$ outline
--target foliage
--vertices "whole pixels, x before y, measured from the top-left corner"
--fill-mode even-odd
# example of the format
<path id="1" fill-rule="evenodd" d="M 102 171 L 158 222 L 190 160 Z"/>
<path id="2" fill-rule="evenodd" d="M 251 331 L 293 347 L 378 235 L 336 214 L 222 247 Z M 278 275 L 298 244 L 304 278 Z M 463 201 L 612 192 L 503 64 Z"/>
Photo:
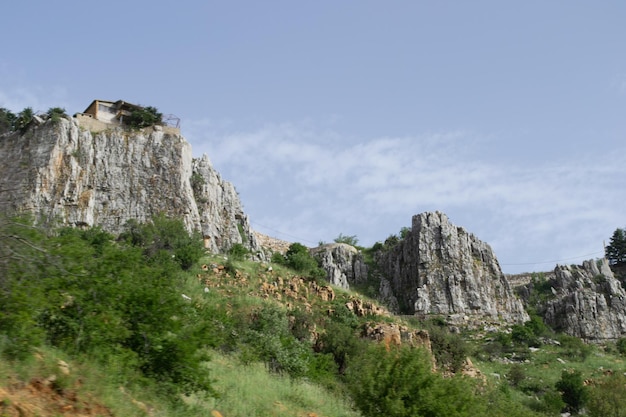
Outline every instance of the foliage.
<path id="1" fill-rule="evenodd" d="M 618 351 L 621 355 L 626 356 L 626 338 L 624 337 L 622 337 L 617 340 L 616 345 Z"/>
<path id="2" fill-rule="evenodd" d="M 428 330 L 431 342 L 432 350 L 438 365 L 453 372 L 459 371 L 462 367 L 470 353 L 470 348 L 463 338 L 458 334 L 451 333 L 448 328 L 442 325 L 431 322 L 426 324 L 425 328 Z"/>
<path id="3" fill-rule="evenodd" d="M 430 359 L 424 350 L 407 347 L 394 348 L 389 351 L 382 345 L 368 346 L 366 351 L 352 362 L 348 371 L 348 385 L 356 406 L 366 417 L 383 415 L 392 417 L 427 416 L 444 416 L 448 417 L 486 415 L 485 405 L 474 396 L 474 389 L 467 380 L 458 377 L 445 379 L 432 372 Z"/>
<path id="4" fill-rule="evenodd" d="M 594 351 L 592 346 L 584 342 L 579 338 L 572 336 L 564 334 L 560 334 L 557 338 L 561 345 L 563 356 L 565 356 L 571 360 L 585 361 L 590 354 Z"/>
<path id="5" fill-rule="evenodd" d="M 26 107 L 18 114 L 14 122 L 14 130 L 17 130 L 21 132 L 24 132 L 32 120 L 34 116 L 34 110 L 30 107 Z"/>
<path id="6" fill-rule="evenodd" d="M 344 243 L 353 246 L 357 246 L 358 242 L 358 239 L 356 235 L 348 236 L 349 235 L 344 235 L 340 233 L 334 240 L 334 242 L 339 243 Z"/>
<path id="7" fill-rule="evenodd" d="M 168 218 L 162 213 L 153 218 L 150 223 L 140 224 L 132 219 L 127 222 L 124 232 L 120 234 L 119 239 L 142 249 L 147 259 L 159 262 L 165 259 L 178 263 L 182 269 L 187 270 L 200 259 L 204 252 L 200 237 L 196 234 L 190 235 L 181 221 Z"/>
<path id="8" fill-rule="evenodd" d="M 56 107 L 52 107 L 54 108 L 49 108 L 47 112 L 47 115 L 53 123 L 55 123 L 59 122 L 62 117 L 67 117 L 66 111 L 64 108 Z"/>
<path id="9" fill-rule="evenodd" d="M 319 267 L 317 260 L 310 254 L 308 248 L 298 242 L 291 244 L 284 256 L 277 252 L 273 254 L 271 260 L 279 264 L 284 265 L 298 272 L 313 278 L 318 279 L 326 277 L 326 273 L 323 269 Z"/>
<path id="10" fill-rule="evenodd" d="M 612 266 L 618 266 L 626 264 L 626 233 L 625 229 L 617 228 L 610 239 L 609 244 L 605 247 L 606 256 Z"/>
<path id="11" fill-rule="evenodd" d="M 4 338 L 3 354 L 14 358 L 16 352 L 41 345 L 44 341 L 71 354 L 93 356 L 104 362 L 123 360 L 127 369 L 140 371 L 145 377 L 157 379 L 171 392 L 211 391 L 210 382 L 201 364 L 207 359 L 201 354 L 203 328 L 194 319 L 194 307 L 180 296 L 181 272 L 184 264 L 172 260 L 171 256 L 145 257 L 144 248 L 125 241 L 115 242 L 111 235 L 97 228 L 82 230 L 65 228 L 50 236 L 34 228 L 24 228 L 21 237 L 28 243 L 30 263 L 38 267 L 33 269 L 21 268 L 22 260 L 13 256 L 6 268 L 0 300 L 0 338 Z M 156 243 L 161 242 L 162 233 L 155 233 Z M 31 249 L 40 245 L 40 250 Z"/>
<path id="12" fill-rule="evenodd" d="M 614 373 L 590 386 L 590 393 L 587 405 L 588 412 L 591 417 L 626 417 L 626 376 L 619 373 Z"/>
<path id="13" fill-rule="evenodd" d="M 357 357 L 360 353 L 362 345 L 357 337 L 353 328 L 347 324 L 337 321 L 332 321 L 325 326 L 325 332 L 321 334 L 317 344 L 319 352 L 332 355 L 334 361 L 340 374 L 344 374 L 350 360 Z"/>
<path id="14" fill-rule="evenodd" d="M 587 403 L 589 396 L 587 389 L 584 385 L 582 375 L 578 370 L 564 370 L 562 373 L 561 378 L 555 385 L 556 389 L 560 391 L 563 400 L 569 410 L 573 412 L 578 412 Z"/>
<path id="15" fill-rule="evenodd" d="M 2 134 L 13 131 L 15 127 L 15 123 L 17 116 L 9 110 L 5 108 L 0 108 L 0 134 Z"/>
<path id="16" fill-rule="evenodd" d="M 305 343 L 297 339 L 290 333 L 288 317 L 282 309 L 273 304 L 268 304 L 256 311 L 253 322 L 243 337 L 246 344 L 254 350 L 249 353 L 248 359 L 260 359 L 265 363 L 269 370 L 279 373 L 283 373 L 295 378 L 304 376 L 308 371 L 308 359 L 309 351 Z"/>
<path id="17" fill-rule="evenodd" d="M 230 258 L 234 260 L 239 261 L 243 260 L 247 254 L 249 254 L 250 251 L 241 244 L 237 243 L 236 243 L 231 246 L 231 247 L 228 252 Z"/>
<path id="18" fill-rule="evenodd" d="M 133 110 L 127 121 L 128 125 L 132 128 L 138 129 L 154 125 L 162 124 L 162 113 L 158 112 L 157 108 L 150 106 L 146 106 L 148 107 L 143 107 Z"/>
<path id="19" fill-rule="evenodd" d="M 401 239 L 405 239 L 410 234 L 412 229 L 409 227 L 402 227 L 399 234 L 400 238 Z"/>

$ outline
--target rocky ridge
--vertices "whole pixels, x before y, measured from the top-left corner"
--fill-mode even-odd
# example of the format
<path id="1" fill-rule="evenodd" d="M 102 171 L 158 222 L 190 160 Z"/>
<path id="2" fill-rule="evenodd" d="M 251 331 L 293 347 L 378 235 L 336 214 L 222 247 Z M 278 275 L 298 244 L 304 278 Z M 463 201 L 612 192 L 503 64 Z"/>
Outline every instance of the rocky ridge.
<path id="1" fill-rule="evenodd" d="M 348 290 L 351 284 L 362 282 L 368 279 L 368 269 L 361 253 L 353 246 L 343 243 L 332 243 L 319 246 L 308 251 L 320 262 L 322 268 L 326 271 L 328 280 L 332 284 Z"/>
<path id="2" fill-rule="evenodd" d="M 450 323 L 485 325 L 503 323 L 519 323 L 529 320 L 521 302 L 515 295 L 506 279 L 490 246 L 463 229 L 450 223 L 446 215 L 439 212 L 428 212 L 414 216 L 411 229 L 404 238 L 391 247 L 379 252 L 376 259 L 382 275 L 381 292 L 391 302 L 397 302 L 400 313 L 422 315 L 436 314 L 445 316 Z"/>
<path id="3" fill-rule="evenodd" d="M 535 278 L 517 290 L 528 303 L 535 307 L 542 316 L 546 324 L 554 329 L 590 342 L 601 342 L 607 340 L 615 340 L 626 334 L 626 292 L 611 270 L 606 259 L 595 261 L 589 260 L 580 265 L 558 265 L 554 271 L 541 279 Z M 532 300 L 533 294 L 540 299 Z"/>
<path id="4" fill-rule="evenodd" d="M 127 221 L 132 219 L 143 222 L 160 213 L 183 219 L 188 229 L 202 232 L 207 249 L 214 251 L 225 250 L 237 242 L 254 251 L 260 250 L 234 187 L 214 170 L 207 156 L 193 160 L 190 144 L 178 133 L 156 126 L 134 131 L 112 126 L 108 129 L 92 133 L 73 118 L 62 118 L 56 122 L 49 120 L 30 126 L 24 133 L 16 132 L 2 136 L 0 143 L 0 188 L 3 192 L 1 203 L 4 212 L 30 212 L 41 222 L 54 222 L 74 226 L 99 226 L 113 233 L 120 233 Z"/>

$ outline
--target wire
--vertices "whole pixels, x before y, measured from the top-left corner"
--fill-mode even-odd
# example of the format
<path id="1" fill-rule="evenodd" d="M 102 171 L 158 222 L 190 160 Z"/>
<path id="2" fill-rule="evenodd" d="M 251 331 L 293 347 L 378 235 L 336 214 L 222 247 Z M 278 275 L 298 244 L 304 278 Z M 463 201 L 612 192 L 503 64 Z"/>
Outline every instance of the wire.
<path id="1" fill-rule="evenodd" d="M 259 226 L 265 229 L 272 231 L 281 235 L 289 237 L 298 240 L 296 241 L 312 243 L 318 244 L 315 242 L 313 242 L 307 239 L 305 239 L 292 235 L 282 232 L 267 226 L 265 226 L 255 222 L 250 222 L 252 225 Z"/>
<path id="2" fill-rule="evenodd" d="M 512 263 L 500 264 L 503 266 L 511 266 L 532 265 L 539 264 L 556 263 L 583 258 L 589 256 L 597 255 L 600 254 L 604 254 L 604 252 L 596 252 L 592 253 L 575 257 L 557 260 L 545 261 L 534 262 L 522 263 Z"/>

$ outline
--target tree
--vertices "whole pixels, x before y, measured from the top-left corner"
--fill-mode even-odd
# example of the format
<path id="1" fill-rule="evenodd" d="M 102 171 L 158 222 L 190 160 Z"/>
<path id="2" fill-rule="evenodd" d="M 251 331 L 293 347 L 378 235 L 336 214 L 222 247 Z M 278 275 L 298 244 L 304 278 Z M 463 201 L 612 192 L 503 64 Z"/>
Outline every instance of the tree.
<path id="1" fill-rule="evenodd" d="M 561 378 L 555 385 L 556 389 L 560 391 L 563 400 L 570 411 L 577 412 L 587 403 L 589 396 L 588 390 L 584 385 L 582 375 L 579 371 L 573 371 L 563 370 Z"/>
<path id="2" fill-rule="evenodd" d="M 605 247 L 606 256 L 609 261 L 610 265 L 615 266 L 621 266 L 626 265 L 626 233 L 625 229 L 617 228 L 610 239 L 610 243 Z"/>
<path id="3" fill-rule="evenodd" d="M 333 240 L 337 243 L 343 243 L 348 244 L 352 246 L 356 246 L 358 243 L 358 239 L 356 235 L 348 236 L 340 233 L 338 237 Z"/>
<path id="4" fill-rule="evenodd" d="M 30 107 L 26 107 L 18 114 L 15 120 L 14 126 L 14 130 L 19 130 L 23 133 L 32 120 L 34 116 L 34 110 Z"/>
<path id="5" fill-rule="evenodd" d="M 66 111 L 64 108 L 58 107 L 51 107 L 53 108 L 49 108 L 47 112 L 47 116 L 52 120 L 52 122 L 56 123 L 60 121 L 61 117 L 67 117 Z"/>
<path id="6" fill-rule="evenodd" d="M 9 110 L 5 108 L 0 108 L 0 134 L 10 132 L 14 130 L 15 122 L 17 116 Z"/>
<path id="7" fill-rule="evenodd" d="M 148 106 L 143 108 L 139 108 L 132 111 L 131 115 L 129 116 L 128 123 L 132 128 L 141 128 L 159 124 L 163 123 L 162 122 L 162 113 L 158 112 L 157 108 L 150 106 Z"/>

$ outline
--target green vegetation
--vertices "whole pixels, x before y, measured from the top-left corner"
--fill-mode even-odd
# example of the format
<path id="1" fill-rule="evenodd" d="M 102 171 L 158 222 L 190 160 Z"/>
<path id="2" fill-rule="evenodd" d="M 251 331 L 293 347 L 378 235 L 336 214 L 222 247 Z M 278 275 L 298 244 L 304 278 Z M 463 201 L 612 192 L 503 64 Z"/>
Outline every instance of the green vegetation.
<path id="1" fill-rule="evenodd" d="M 9 110 L 5 108 L 0 108 L 0 134 L 2 134 L 13 131 L 15 127 L 15 123 L 17 116 Z"/>
<path id="2" fill-rule="evenodd" d="M 358 243 L 358 239 L 356 235 L 348 236 L 340 233 L 334 240 L 334 242 L 339 243 L 343 243 L 351 245 L 356 247 Z"/>
<path id="3" fill-rule="evenodd" d="M 66 110 L 63 108 L 57 107 L 53 107 L 48 110 L 46 114 L 53 123 L 58 123 L 62 117 L 67 117 Z"/>
<path id="4" fill-rule="evenodd" d="M 0 224 L 0 378 L 24 381 L 56 375 L 52 387 L 60 393 L 73 391 L 82 398 L 96 398 L 116 415 L 135 416 L 146 415 L 137 404 L 147 404 L 163 416 L 209 415 L 215 409 L 227 416 L 273 415 L 282 416 L 322 415 L 327 416 L 555 416 L 566 409 L 576 414 L 586 409 L 590 416 L 621 415 L 626 391 L 621 341 L 604 349 L 587 345 L 576 338 L 555 334 L 531 311 L 531 321 L 492 333 L 477 332 L 450 333 L 444 318 L 400 321 L 410 329 L 427 329 L 430 336 L 437 372 L 428 351 L 408 345 L 380 344 L 361 338 L 370 322 L 402 320 L 375 316 L 359 317 L 345 307 L 347 302 L 360 295 L 335 288 L 332 297 L 317 294 L 326 286 L 316 262 L 302 244 L 295 244 L 271 266 L 246 260 L 247 248 L 234 244 L 227 256 L 204 254 L 199 236 L 189 235 L 181 222 L 158 215 L 145 225 L 131 220 L 117 238 L 98 228 L 45 230 L 32 226 L 30 219 L 3 220 Z M 468 356 L 483 373 L 479 378 L 464 377 Z M 65 374 L 59 371 L 60 361 L 68 364 L 72 372 Z"/>
<path id="5" fill-rule="evenodd" d="M 307 247 L 297 242 L 292 244 L 291 244 L 284 256 L 277 252 L 273 254 L 271 260 L 274 262 L 292 269 L 302 274 L 321 279 L 326 276 L 325 271 L 319 267 L 318 262 L 309 252 Z"/>
<path id="6" fill-rule="evenodd" d="M 150 106 L 145 107 L 141 107 L 133 110 L 127 121 L 129 126 L 134 129 L 138 129 L 155 125 L 159 125 L 162 124 L 162 113 L 158 112 L 157 108 Z"/>

